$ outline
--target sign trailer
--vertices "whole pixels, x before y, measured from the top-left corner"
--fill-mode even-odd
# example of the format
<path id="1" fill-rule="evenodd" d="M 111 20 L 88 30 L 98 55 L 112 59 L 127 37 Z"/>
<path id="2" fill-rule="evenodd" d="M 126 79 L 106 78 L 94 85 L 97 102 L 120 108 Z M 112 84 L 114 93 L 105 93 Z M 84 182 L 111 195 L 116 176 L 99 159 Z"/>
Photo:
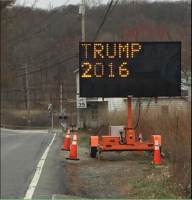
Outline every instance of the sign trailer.
<path id="1" fill-rule="evenodd" d="M 181 42 L 102 42 L 100 43 L 84 42 L 79 43 L 79 55 L 80 97 L 126 97 L 128 102 L 127 107 L 127 126 L 123 129 L 119 130 L 119 136 L 102 136 L 102 141 L 100 144 L 98 136 L 90 136 L 91 151 L 90 156 L 95 157 L 98 152 L 98 158 L 101 151 L 154 151 L 154 156 L 157 155 L 156 149 L 162 145 L 161 139 L 161 135 L 152 135 L 149 143 L 143 142 L 139 137 L 136 141 L 135 129 L 132 128 L 132 121 L 131 98 L 128 96 L 137 97 L 167 97 L 181 96 Z M 159 153 L 158 162 L 154 164 L 160 164 L 161 162 Z M 122 137 L 124 131 L 125 138 Z"/>

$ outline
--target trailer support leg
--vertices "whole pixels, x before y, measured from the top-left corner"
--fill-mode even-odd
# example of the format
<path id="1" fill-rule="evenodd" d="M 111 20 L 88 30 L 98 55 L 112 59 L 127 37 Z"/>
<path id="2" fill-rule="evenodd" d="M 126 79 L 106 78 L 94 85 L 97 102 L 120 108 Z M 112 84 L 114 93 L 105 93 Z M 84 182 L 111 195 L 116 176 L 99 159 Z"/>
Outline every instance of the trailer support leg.
<path id="1" fill-rule="evenodd" d="M 100 145 L 97 145 L 97 153 L 98 157 L 97 155 L 98 159 L 98 163 L 100 160 Z"/>

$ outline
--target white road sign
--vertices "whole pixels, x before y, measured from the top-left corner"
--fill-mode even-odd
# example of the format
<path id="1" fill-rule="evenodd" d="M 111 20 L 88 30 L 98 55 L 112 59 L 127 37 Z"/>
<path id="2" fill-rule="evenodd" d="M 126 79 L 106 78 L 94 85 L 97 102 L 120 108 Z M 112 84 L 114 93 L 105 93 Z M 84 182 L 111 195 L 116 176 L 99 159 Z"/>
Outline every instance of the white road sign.
<path id="1" fill-rule="evenodd" d="M 49 110 L 52 109 L 52 103 L 50 103 L 49 102 L 48 107 Z"/>
<path id="2" fill-rule="evenodd" d="M 79 95 L 77 95 L 77 108 L 87 108 L 87 103 L 86 98 L 79 97 Z"/>

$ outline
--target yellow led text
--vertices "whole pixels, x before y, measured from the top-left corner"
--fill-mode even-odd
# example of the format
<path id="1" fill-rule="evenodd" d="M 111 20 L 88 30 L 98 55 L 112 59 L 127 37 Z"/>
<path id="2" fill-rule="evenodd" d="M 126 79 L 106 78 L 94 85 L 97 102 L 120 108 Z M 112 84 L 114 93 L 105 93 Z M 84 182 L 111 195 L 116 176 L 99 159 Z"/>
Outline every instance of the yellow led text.
<path id="1" fill-rule="evenodd" d="M 101 63 L 96 63 L 94 66 L 94 75 L 97 77 L 102 77 L 104 74 L 104 65 Z M 102 74 L 100 75 L 97 74 L 97 66 L 101 66 L 102 68 Z"/>
<path id="2" fill-rule="evenodd" d="M 85 78 L 91 78 L 92 76 L 92 75 L 87 73 L 91 70 L 92 66 L 89 62 L 86 62 L 81 65 L 82 68 L 86 66 L 87 66 L 87 68 L 85 72 L 83 73 L 82 77 Z"/>

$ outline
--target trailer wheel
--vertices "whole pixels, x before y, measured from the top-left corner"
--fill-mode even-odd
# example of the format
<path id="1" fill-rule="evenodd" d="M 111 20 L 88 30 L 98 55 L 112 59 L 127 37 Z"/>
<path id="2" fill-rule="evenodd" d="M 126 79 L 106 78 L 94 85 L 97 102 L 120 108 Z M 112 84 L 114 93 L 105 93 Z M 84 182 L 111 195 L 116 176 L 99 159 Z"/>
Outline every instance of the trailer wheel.
<path id="1" fill-rule="evenodd" d="M 97 151 L 96 147 L 90 147 L 90 154 L 91 158 L 96 158 Z"/>

